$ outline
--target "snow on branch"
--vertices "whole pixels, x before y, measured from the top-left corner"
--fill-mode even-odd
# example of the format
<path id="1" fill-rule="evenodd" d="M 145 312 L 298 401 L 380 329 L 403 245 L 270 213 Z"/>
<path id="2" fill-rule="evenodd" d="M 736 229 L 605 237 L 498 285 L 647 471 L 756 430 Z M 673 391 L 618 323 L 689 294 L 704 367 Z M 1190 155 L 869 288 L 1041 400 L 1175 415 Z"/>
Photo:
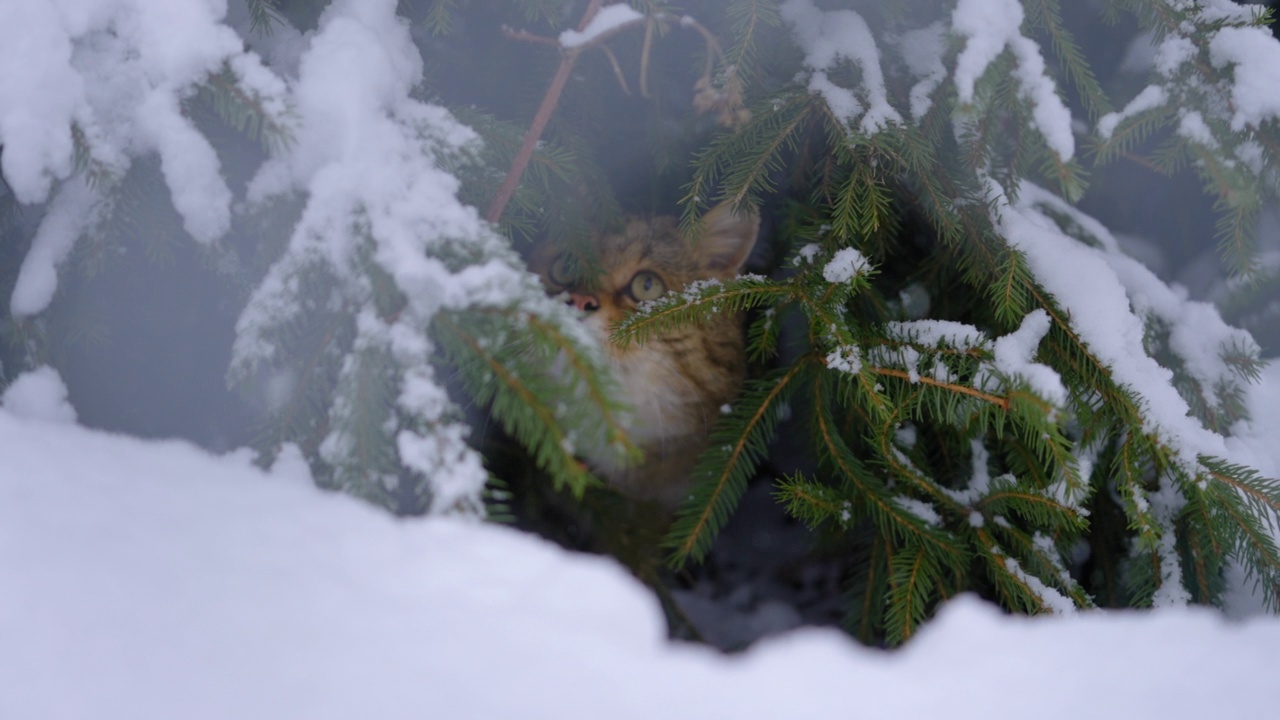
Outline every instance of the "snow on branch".
<path id="1" fill-rule="evenodd" d="M 1145 112 L 1165 105 L 1169 99 L 1165 88 L 1160 85 L 1150 85 L 1133 98 L 1121 111 L 1106 114 L 1097 121 L 1098 134 L 1105 140 L 1111 139 L 1117 127 L 1121 122 Z"/>
<path id="2" fill-rule="evenodd" d="M 589 44 L 602 37 L 617 31 L 627 24 L 643 20 L 645 16 L 624 2 L 604 6 L 596 13 L 582 30 L 569 29 L 562 32 L 559 37 L 560 46 L 567 49 L 580 47 Z"/>
<path id="3" fill-rule="evenodd" d="M 848 123 L 858 122 L 859 131 L 870 136 L 889 124 L 902 123 L 902 118 L 889 102 L 879 52 L 874 38 L 864 19 L 853 10 L 821 11 L 809 0 L 787 0 L 780 8 L 780 13 L 792 26 L 797 40 L 806 53 L 804 64 L 811 70 L 808 89 L 822 95 L 834 114 Z M 853 90 L 839 86 L 830 79 L 827 73 L 835 68 L 842 59 L 857 63 L 861 71 L 863 96 L 860 100 Z"/>
<path id="4" fill-rule="evenodd" d="M 965 39 L 965 46 L 956 61 L 955 80 L 959 101 L 963 104 L 974 102 L 976 84 L 987 68 L 1008 48 L 1017 60 L 1016 76 L 1023 96 L 1032 103 L 1034 122 L 1050 148 L 1065 162 L 1074 156 L 1075 144 L 1071 126 L 1071 115 L 1058 94 L 1056 84 L 1046 73 L 1045 64 L 1038 44 L 1020 33 L 1025 13 L 1019 0 L 959 0 L 952 17 L 953 28 Z"/>
<path id="5" fill-rule="evenodd" d="M 457 199 L 458 182 L 443 164 L 472 152 L 478 137 L 441 107 L 414 100 L 409 94 L 421 79 L 422 63 L 406 25 L 395 16 L 395 0 L 363 3 L 335 3 L 326 12 L 302 59 L 293 97 L 302 119 L 293 146 L 264 165 L 249 187 L 249 198 L 259 203 L 288 192 L 302 191 L 308 200 L 286 250 L 248 304 L 238 324 L 232 372 L 243 374 L 272 358 L 277 331 L 305 308 L 300 278 L 319 269 L 333 277 L 343 301 L 353 307 L 358 317 L 356 347 L 385 348 L 403 374 L 397 406 L 424 427 L 399 431 L 396 443 L 402 461 L 426 478 L 449 478 L 448 488 L 438 485 L 433 503 L 437 510 L 475 502 L 487 477 L 476 453 L 464 443 L 469 431 L 455 419 L 460 414 L 436 381 L 429 362 L 435 345 L 426 333 L 431 320 L 442 310 L 509 306 L 542 294 L 505 245 L 471 207 Z M 393 318 L 381 315 L 370 290 L 365 257 L 392 281 L 406 304 Z M 331 462 L 337 464 L 352 439 L 343 437 L 349 423 L 335 422 L 324 446 Z M 464 248 L 481 257 L 455 270 L 448 259 Z"/>
<path id="6" fill-rule="evenodd" d="M 1234 81 L 1230 89 L 1232 103 L 1231 128 L 1236 131 L 1249 127 L 1257 129 L 1265 120 L 1280 118 L 1280 54 L 1280 45 L 1267 29 L 1256 27 L 1226 27 L 1216 32 L 1209 43 L 1210 59 L 1216 67 L 1234 66 Z"/>
<path id="7" fill-rule="evenodd" d="M 56 211 L 50 214 L 21 273 L 10 307 L 18 315 L 41 313 L 56 290 L 56 268 L 92 220 L 92 208 L 100 202 L 97 187 L 65 188 L 75 199 L 63 199 L 54 186 L 69 179 L 79 163 L 88 162 L 97 178 L 117 178 L 127 171 L 135 158 L 155 152 L 184 228 L 197 240 L 208 244 L 223 235 L 230 226 L 232 197 L 211 144 L 179 108 L 201 83 L 226 68 L 271 112 L 283 112 L 280 97 L 285 85 L 266 71 L 231 28 L 222 23 L 226 5 L 198 0 L 97 0 L 76 4 L 74 10 L 45 2 L 6 3 L 0 13 L 0 66 L 7 68 L 6 81 L 0 85 L 0 143 L 4 148 L 0 171 L 20 203 L 44 203 L 54 191 Z"/>
<path id="8" fill-rule="evenodd" d="M 80 177 L 66 182 L 57 190 L 48 206 L 20 270 L 10 301 L 10 310 L 17 317 L 35 315 L 45 309 L 53 299 L 57 288 L 57 268 L 72 250 L 77 239 L 94 220 L 97 195 Z"/>
<path id="9" fill-rule="evenodd" d="M 1224 437 L 1202 426 L 1174 385 L 1172 371 L 1160 365 L 1145 349 L 1146 317 L 1155 317 L 1172 325 L 1170 344 L 1194 376 L 1211 388 L 1237 372 L 1223 359 L 1223 350 L 1235 345 L 1256 352 L 1256 345 L 1247 334 L 1226 324 L 1212 306 L 1192 301 L 1160 281 L 1151 271 L 1119 251 L 1117 242 L 1103 226 L 1045 189 L 1024 181 L 1017 202 L 1002 201 L 997 223 L 1003 236 L 1024 255 L 1036 279 L 1068 313 L 1065 321 L 1109 371 L 1116 382 L 1134 393 L 1142 402 L 1145 431 L 1170 439 L 1180 468 L 1192 476 L 1199 474 L 1200 456 L 1230 457 Z M 1084 243 L 1062 228 L 1068 222 L 1075 232 L 1096 242 L 1097 247 Z"/>

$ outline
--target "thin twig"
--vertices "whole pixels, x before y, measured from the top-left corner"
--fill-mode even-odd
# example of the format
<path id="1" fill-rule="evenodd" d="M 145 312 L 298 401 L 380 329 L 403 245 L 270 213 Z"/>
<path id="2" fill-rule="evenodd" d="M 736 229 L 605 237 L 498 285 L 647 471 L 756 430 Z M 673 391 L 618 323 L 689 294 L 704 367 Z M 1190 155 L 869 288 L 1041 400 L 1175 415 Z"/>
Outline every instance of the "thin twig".
<path id="1" fill-rule="evenodd" d="M 534 34 L 524 30 L 519 30 L 504 26 L 502 30 L 503 35 L 509 38 L 528 42 L 536 44 L 541 44 L 560 47 L 559 39 Z"/>
<path id="2" fill-rule="evenodd" d="M 567 80 L 579 54 L 576 49 L 570 49 L 562 56 L 560 64 L 545 94 L 542 102 L 506 177 L 494 197 L 485 215 L 486 220 L 492 223 L 498 222 L 506 205 L 511 198 L 532 156 L 535 147 L 547 125 L 567 82 Z M 599 10 L 604 0 L 590 0 L 578 27 L 579 32 L 583 31 Z"/>
<path id="3" fill-rule="evenodd" d="M 615 54 L 606 46 L 601 45 L 600 48 L 606 55 L 614 71 L 621 88 L 625 94 L 630 95 L 630 90 L 625 78 L 625 75 Z"/>
<path id="4" fill-rule="evenodd" d="M 642 95 L 647 96 L 647 57 L 654 27 L 657 22 L 675 20 L 667 12 L 629 20 L 595 36 L 583 45 L 565 48 L 559 40 L 509 28 L 503 28 L 504 34 L 511 38 L 538 44 L 553 44 L 562 49 L 561 61 L 507 174 L 492 200 L 484 218 L 491 223 L 497 223 L 516 189 L 532 157 L 534 150 L 554 111 L 576 61 L 583 50 L 595 47 L 604 49 L 625 91 L 629 93 L 623 73 L 615 55 L 602 44 L 605 40 L 640 23 L 646 24 L 645 56 L 642 60 L 640 82 Z M 705 27 L 688 17 L 678 19 L 681 25 L 696 30 L 704 37 L 709 51 L 703 77 L 709 86 L 714 59 L 724 60 L 724 56 L 713 34 Z M 603 5 L 603 0 L 590 0 L 576 31 L 582 33 Z"/>

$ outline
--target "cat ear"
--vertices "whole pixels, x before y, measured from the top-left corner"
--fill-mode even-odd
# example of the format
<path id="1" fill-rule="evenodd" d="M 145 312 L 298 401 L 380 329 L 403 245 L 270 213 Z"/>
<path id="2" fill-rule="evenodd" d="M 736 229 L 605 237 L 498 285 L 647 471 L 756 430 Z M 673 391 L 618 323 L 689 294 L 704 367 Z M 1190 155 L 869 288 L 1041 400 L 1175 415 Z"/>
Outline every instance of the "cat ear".
<path id="1" fill-rule="evenodd" d="M 754 211 L 745 209 L 735 212 L 731 202 L 724 202 L 711 209 L 702 219 L 701 234 L 696 240 L 694 251 L 704 271 L 713 276 L 732 277 L 738 274 L 749 256 L 758 236 L 759 216 Z"/>

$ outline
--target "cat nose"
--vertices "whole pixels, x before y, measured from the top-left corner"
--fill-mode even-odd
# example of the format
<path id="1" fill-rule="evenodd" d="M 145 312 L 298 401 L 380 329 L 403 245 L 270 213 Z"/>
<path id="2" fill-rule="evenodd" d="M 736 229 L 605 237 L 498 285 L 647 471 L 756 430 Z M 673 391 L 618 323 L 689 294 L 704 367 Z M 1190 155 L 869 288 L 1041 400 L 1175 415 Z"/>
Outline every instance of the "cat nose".
<path id="1" fill-rule="evenodd" d="M 570 303 L 578 309 L 582 311 L 593 311 L 599 309 L 599 301 L 594 295 L 569 292 Z"/>

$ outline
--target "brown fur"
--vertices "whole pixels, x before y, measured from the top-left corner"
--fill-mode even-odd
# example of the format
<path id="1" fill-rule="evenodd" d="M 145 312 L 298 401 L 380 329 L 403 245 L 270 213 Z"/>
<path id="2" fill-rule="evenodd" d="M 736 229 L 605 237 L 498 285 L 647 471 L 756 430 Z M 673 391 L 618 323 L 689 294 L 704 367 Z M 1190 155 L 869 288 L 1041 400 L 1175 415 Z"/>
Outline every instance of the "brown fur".
<path id="1" fill-rule="evenodd" d="M 680 291 L 696 279 L 730 279 L 738 274 L 755 244 L 759 218 L 735 216 L 727 204 L 716 207 L 705 216 L 697 238 L 683 238 L 673 217 L 632 218 L 621 233 L 600 235 L 593 240 L 602 274 L 596 278 L 559 285 L 550 278 L 557 255 L 554 248 L 542 248 L 532 260 L 533 269 L 541 274 L 550 292 L 569 292 L 570 301 L 587 308 L 583 320 L 599 338 L 631 411 L 627 418 L 629 434 L 645 455 L 640 466 L 623 467 L 611 461 L 609 455 L 584 448 L 581 454 L 595 470 L 619 490 L 631 496 L 673 506 L 683 500 L 695 460 L 706 445 L 708 433 L 720 414 L 720 407 L 733 400 L 745 376 L 746 362 L 740 315 L 717 315 L 705 324 L 691 325 L 650 339 L 644 344 L 622 348 L 608 341 L 609 329 L 638 305 L 627 289 L 638 272 L 655 272 L 668 290 Z"/>

